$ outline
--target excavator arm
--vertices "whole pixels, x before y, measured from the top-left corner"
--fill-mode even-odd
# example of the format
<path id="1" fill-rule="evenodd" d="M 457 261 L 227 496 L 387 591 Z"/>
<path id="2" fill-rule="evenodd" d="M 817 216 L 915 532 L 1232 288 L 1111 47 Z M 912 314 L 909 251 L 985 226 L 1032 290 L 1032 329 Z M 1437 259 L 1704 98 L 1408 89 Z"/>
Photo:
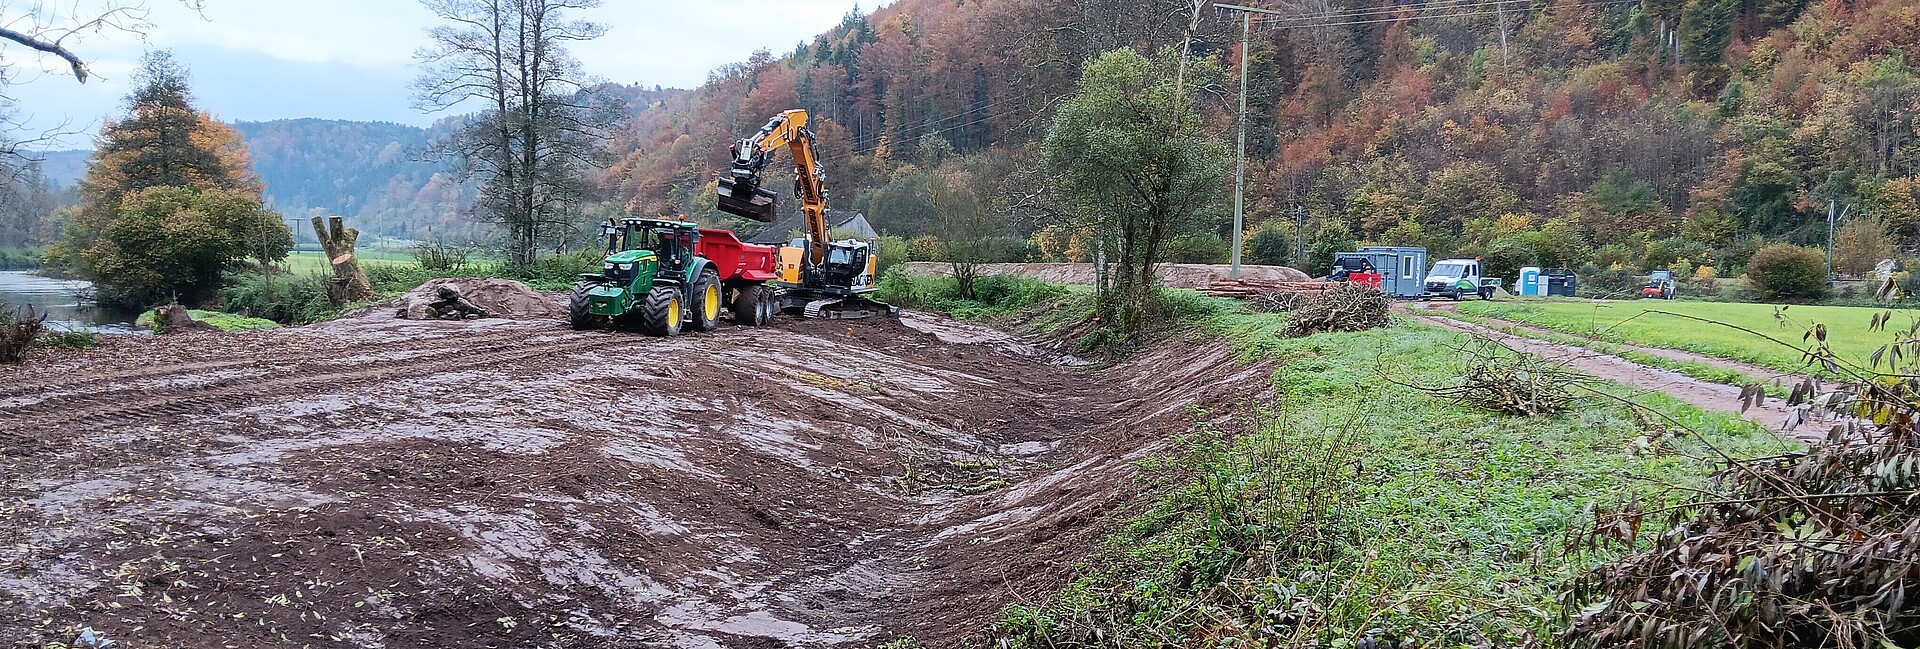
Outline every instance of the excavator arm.
<path id="1" fill-rule="evenodd" d="M 786 148 L 792 157 L 796 176 L 795 193 L 801 197 L 808 245 L 809 264 L 817 265 L 826 260 L 830 235 L 824 169 L 816 159 L 813 133 L 808 127 L 809 116 L 806 110 L 787 110 L 775 117 L 753 137 L 740 140 L 732 147 L 733 161 L 728 174 L 719 181 L 718 207 L 721 211 L 761 222 L 774 222 L 777 218 L 777 193 L 761 187 L 761 174 L 779 149 Z"/>

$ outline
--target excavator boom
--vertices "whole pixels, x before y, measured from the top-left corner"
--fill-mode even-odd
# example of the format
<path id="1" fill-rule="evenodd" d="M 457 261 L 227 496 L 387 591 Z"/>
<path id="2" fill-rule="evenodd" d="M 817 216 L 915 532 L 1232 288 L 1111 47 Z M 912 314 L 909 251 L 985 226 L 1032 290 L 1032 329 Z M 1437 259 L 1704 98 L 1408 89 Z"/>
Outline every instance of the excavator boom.
<path id="1" fill-rule="evenodd" d="M 761 222 L 777 221 L 777 194 L 760 186 L 762 172 L 771 161 L 775 152 L 784 147 L 788 149 L 793 160 L 796 177 L 796 193 L 801 196 L 809 247 L 807 253 L 811 263 L 818 264 L 825 260 L 830 232 L 828 227 L 824 168 L 819 164 L 814 151 L 814 135 L 808 127 L 809 115 L 805 110 L 794 109 L 777 115 L 753 137 L 740 140 L 732 149 L 734 159 L 728 174 L 720 180 L 718 207 L 721 211 Z"/>

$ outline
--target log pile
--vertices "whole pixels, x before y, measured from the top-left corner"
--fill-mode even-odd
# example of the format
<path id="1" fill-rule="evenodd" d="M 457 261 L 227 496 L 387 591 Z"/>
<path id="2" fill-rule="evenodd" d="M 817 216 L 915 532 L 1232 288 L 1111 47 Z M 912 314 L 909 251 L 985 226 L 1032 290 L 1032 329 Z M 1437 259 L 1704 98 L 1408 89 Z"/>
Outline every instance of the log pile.
<path id="1" fill-rule="evenodd" d="M 1245 279 L 1219 279 L 1200 291 L 1206 294 L 1217 297 L 1248 299 L 1267 293 L 1288 293 L 1308 295 L 1317 295 L 1339 284 L 1335 282 L 1287 282 Z"/>

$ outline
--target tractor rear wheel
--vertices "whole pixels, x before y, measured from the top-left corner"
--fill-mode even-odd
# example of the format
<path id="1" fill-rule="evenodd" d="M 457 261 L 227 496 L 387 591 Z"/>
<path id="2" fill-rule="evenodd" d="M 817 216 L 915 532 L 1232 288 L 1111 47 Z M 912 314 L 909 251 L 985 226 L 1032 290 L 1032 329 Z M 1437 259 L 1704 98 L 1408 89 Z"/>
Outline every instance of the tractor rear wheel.
<path id="1" fill-rule="evenodd" d="M 652 288 L 646 297 L 642 313 L 642 326 L 645 332 L 655 336 L 670 337 L 680 333 L 683 319 L 681 291 L 678 286 L 660 285 Z"/>
<path id="2" fill-rule="evenodd" d="M 593 314 L 590 307 L 590 300 L 588 293 L 599 285 L 598 283 L 582 281 L 575 284 L 570 295 L 569 306 L 569 324 L 573 330 L 584 330 L 604 328 L 608 323 L 608 319 L 604 316 Z"/>
<path id="3" fill-rule="evenodd" d="M 761 285 L 751 285 L 740 288 L 737 292 L 731 308 L 735 325 L 740 326 L 759 326 L 766 323 L 765 310 L 765 299 L 762 294 L 767 290 Z"/>
<path id="4" fill-rule="evenodd" d="M 722 288 L 717 273 L 710 268 L 701 273 L 689 294 L 690 304 L 686 305 L 693 311 L 688 327 L 694 331 L 711 331 L 717 328 L 722 305 Z"/>

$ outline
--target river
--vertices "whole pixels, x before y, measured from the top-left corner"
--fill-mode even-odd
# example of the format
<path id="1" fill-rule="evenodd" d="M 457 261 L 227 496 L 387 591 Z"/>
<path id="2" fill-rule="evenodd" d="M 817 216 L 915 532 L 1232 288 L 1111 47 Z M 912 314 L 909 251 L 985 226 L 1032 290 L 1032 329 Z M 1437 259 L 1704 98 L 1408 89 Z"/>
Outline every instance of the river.
<path id="1" fill-rule="evenodd" d="M 38 313 L 47 314 L 47 323 L 57 329 L 87 331 L 106 334 L 145 333 L 132 325 L 138 312 L 118 312 L 93 305 L 83 297 L 92 289 L 90 283 L 84 281 L 51 279 L 25 271 L 0 271 L 0 302 L 4 302 L 10 310 L 21 311 L 30 306 Z"/>

